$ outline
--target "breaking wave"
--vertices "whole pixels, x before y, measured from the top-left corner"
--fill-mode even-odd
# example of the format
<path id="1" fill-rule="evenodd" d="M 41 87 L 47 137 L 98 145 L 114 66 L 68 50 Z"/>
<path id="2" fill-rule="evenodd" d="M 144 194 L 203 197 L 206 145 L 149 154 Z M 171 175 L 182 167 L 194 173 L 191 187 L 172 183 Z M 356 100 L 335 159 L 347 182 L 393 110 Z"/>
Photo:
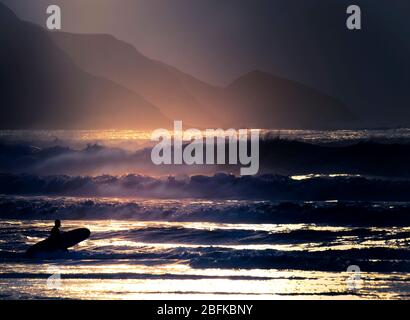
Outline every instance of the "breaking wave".
<path id="1" fill-rule="evenodd" d="M 380 226 L 410 226 L 410 203 L 372 202 L 305 202 L 259 201 L 245 200 L 241 201 L 177 200 L 110 199 L 92 198 L 66 198 L 3 196 L 0 199 L 0 218 L 5 219 L 72 219 L 107 219 L 153 221 L 196 222 L 241 223 L 293 223 L 310 223 L 336 225 Z M 151 235 L 161 231 L 151 230 Z M 321 236 L 333 236 L 325 233 Z M 296 238 L 302 234 L 294 234 Z M 172 234 L 178 236 L 178 232 Z M 307 238 L 310 234 L 304 234 Z"/>
<path id="2" fill-rule="evenodd" d="M 0 174 L 0 194 L 17 195 L 42 195 L 92 197 L 134 197 L 180 199 L 188 198 L 207 199 L 243 199 L 309 201 L 343 200 L 348 201 L 408 201 L 410 192 L 410 180 L 392 180 L 358 177 L 319 177 L 298 181 L 286 176 L 271 175 L 251 176 L 238 177 L 233 175 L 220 173 L 212 176 L 197 175 L 183 178 L 173 177 L 159 178 L 137 175 L 114 176 L 106 175 L 94 177 L 57 175 L 53 176 L 40 176 L 28 174 Z"/>

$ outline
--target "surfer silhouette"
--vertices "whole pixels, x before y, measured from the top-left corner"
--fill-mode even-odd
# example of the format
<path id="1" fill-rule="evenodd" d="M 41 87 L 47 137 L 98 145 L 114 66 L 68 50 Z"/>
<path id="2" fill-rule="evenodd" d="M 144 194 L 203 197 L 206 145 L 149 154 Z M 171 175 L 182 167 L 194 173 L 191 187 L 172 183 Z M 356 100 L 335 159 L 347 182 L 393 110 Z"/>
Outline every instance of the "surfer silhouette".
<path id="1" fill-rule="evenodd" d="M 35 257 L 36 255 L 61 251 L 67 252 L 69 247 L 73 247 L 79 243 L 89 238 L 91 234 L 90 230 L 86 228 L 82 228 L 76 229 L 70 231 L 64 232 L 60 230 L 61 225 L 61 221 L 57 219 L 52 229 L 48 238 L 37 243 L 33 245 L 25 252 L 28 257 Z"/>
<path id="2" fill-rule="evenodd" d="M 60 229 L 61 225 L 61 221 L 57 219 L 56 221 L 55 219 L 55 224 L 51 231 L 50 236 L 49 238 L 55 242 L 56 244 L 61 245 L 62 243 L 62 238 Z"/>

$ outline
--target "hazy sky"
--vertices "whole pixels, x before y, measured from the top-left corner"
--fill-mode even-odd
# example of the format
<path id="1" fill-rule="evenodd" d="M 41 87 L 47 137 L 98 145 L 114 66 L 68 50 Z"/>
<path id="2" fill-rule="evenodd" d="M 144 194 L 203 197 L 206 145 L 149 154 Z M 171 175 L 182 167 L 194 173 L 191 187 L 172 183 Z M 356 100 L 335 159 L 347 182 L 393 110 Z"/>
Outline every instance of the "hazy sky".
<path id="1" fill-rule="evenodd" d="M 301 82 L 339 98 L 346 102 L 353 109 L 373 110 L 375 104 L 385 105 L 389 104 L 404 105 L 408 102 L 410 39 L 409 0 L 212 0 L 0 0 L 14 10 L 21 18 L 45 25 L 46 17 L 46 7 L 51 4 L 60 4 L 63 11 L 63 31 L 82 33 L 108 33 L 133 44 L 138 50 L 149 57 L 163 61 L 208 82 L 216 84 L 227 84 L 239 76 L 254 69 L 258 69 Z M 346 7 L 352 3 L 361 5 L 363 16 L 363 30 L 355 32 L 346 29 Z M 388 116 L 388 109 L 380 117 Z"/>
<path id="2" fill-rule="evenodd" d="M 288 74 L 289 65 L 300 63 L 300 61 L 286 61 L 282 52 L 290 47 L 299 49 L 311 46 L 318 37 L 311 32 L 340 32 L 340 30 L 331 30 L 334 26 L 327 22 L 336 20 L 339 28 L 345 32 L 345 3 L 364 3 L 364 26 L 366 27 L 368 17 L 386 22 L 386 29 L 405 24 L 409 13 L 402 9 L 409 0 L 348 1 L 340 0 L 167 0 L 0 0 L 12 8 L 20 17 L 45 25 L 46 7 L 51 4 L 59 4 L 63 11 L 63 29 L 70 32 L 99 33 L 109 33 L 134 44 L 142 53 L 176 66 L 205 80 L 216 83 L 226 83 L 243 73 L 255 69 L 260 69 Z"/>

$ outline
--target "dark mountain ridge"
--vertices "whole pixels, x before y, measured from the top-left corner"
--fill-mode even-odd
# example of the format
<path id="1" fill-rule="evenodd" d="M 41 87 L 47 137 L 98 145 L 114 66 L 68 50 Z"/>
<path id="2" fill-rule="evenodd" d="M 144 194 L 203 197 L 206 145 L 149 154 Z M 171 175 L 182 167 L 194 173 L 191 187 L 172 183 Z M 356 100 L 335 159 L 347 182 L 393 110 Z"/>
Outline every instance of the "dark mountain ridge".
<path id="1" fill-rule="evenodd" d="M 343 103 L 327 95 L 297 83 L 263 72 L 255 71 L 241 77 L 225 88 L 210 85 L 163 63 L 148 58 L 139 52 L 132 46 L 111 36 L 85 34 L 53 33 L 52 36 L 57 45 L 63 50 L 81 67 L 91 73 L 110 79 L 139 94 L 158 107 L 171 119 L 180 119 L 187 123 L 200 127 L 244 127 L 267 128 L 330 129 L 355 125 L 355 118 Z"/>
<path id="2" fill-rule="evenodd" d="M 59 129 L 82 128 L 123 128 L 133 127 L 148 128 L 154 126 L 169 124 L 168 120 L 163 116 L 157 108 L 135 93 L 109 80 L 89 74 L 81 69 L 60 49 L 52 41 L 46 31 L 35 25 L 21 21 L 8 9 L 0 4 L 0 36 L 2 47 L 0 54 L 1 67 L 0 80 L 1 95 L 0 126 L 4 129 Z"/>
<path id="3" fill-rule="evenodd" d="M 57 32 L 49 32 L 33 24 L 22 22 L 8 9 L 0 4 L 0 35 L 3 46 L 0 55 L 2 66 L 0 77 L 1 97 L 0 126 L 4 129 L 78 129 L 82 128 L 103 129 L 117 128 L 136 129 L 148 129 L 173 126 L 171 120 L 183 120 L 186 125 L 202 128 L 233 127 L 319 129 L 330 129 L 355 126 L 355 118 L 342 102 L 301 84 L 277 77 L 267 73 L 256 71 L 243 76 L 225 88 L 210 85 L 163 63 L 145 57 L 132 46 L 109 35 L 72 34 Z"/>

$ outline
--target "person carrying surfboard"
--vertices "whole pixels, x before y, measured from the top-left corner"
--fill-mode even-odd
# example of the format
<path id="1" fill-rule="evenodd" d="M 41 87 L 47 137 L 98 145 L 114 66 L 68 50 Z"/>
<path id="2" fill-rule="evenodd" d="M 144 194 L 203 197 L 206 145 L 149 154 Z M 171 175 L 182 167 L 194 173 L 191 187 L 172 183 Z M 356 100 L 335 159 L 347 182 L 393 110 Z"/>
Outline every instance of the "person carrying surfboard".
<path id="1" fill-rule="evenodd" d="M 69 231 L 63 232 L 60 230 L 61 224 L 61 220 L 55 220 L 54 226 L 51 231 L 49 237 L 33 245 L 27 250 L 25 255 L 30 258 L 39 255 L 46 253 L 64 252 L 68 251 L 68 248 L 73 247 L 79 243 L 89 238 L 91 234 L 90 230 L 86 228 L 82 228 L 76 229 Z"/>

